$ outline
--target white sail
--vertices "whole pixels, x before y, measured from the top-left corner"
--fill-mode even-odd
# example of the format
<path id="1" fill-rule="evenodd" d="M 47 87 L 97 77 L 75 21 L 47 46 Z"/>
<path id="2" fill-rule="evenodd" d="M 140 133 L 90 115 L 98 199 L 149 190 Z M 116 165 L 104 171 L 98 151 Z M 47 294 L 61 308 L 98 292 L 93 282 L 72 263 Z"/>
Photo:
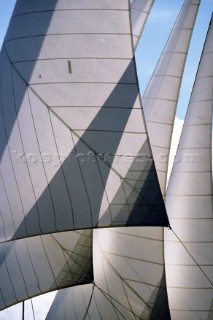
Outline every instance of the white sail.
<path id="1" fill-rule="evenodd" d="M 176 109 L 183 72 L 192 33 L 196 17 L 200 2 L 200 0 L 186 0 L 183 5 L 175 24 L 148 85 L 142 99 L 145 117 L 151 146 L 156 166 L 156 168 L 163 195 L 165 195 L 169 153 Z"/>
<path id="2" fill-rule="evenodd" d="M 169 183 L 166 199 L 166 204 L 173 232 L 165 230 L 165 241 L 166 275 L 170 310 L 172 318 L 177 320 L 185 319 L 189 320 L 200 319 L 212 319 L 213 315 L 212 300 L 213 302 L 213 235 L 212 168 L 212 117 L 213 95 L 213 23 L 211 22 L 195 81 L 183 129 L 177 153 L 176 160 Z"/>
<path id="3" fill-rule="evenodd" d="M 99 226 L 130 224 L 160 225 L 169 224 L 165 212 L 158 217 L 164 207 L 153 163 L 144 125 L 139 96 L 135 67 L 131 45 L 132 34 L 122 35 L 123 42 L 117 38 L 123 27 L 131 29 L 127 18 L 129 14 L 128 1 L 122 5 L 107 1 L 101 4 L 97 1 L 89 4 L 60 1 L 53 3 L 37 2 L 35 8 L 32 2 L 18 1 L 8 31 L 1 55 L 1 73 L 7 76 L 1 80 L 2 101 L 1 190 L 1 220 L 2 276 L 1 293 L 8 285 L 8 296 L 2 295 L 2 308 L 48 291 L 92 281 L 92 271 L 91 266 L 92 252 L 91 245 L 80 247 L 76 232 L 60 233 L 56 236 L 52 234 L 40 236 L 35 235 L 58 231 L 92 227 L 97 225 L 99 216 L 94 216 L 102 206 L 103 213 L 99 220 Z M 64 57 L 60 41 L 71 41 L 70 45 L 77 44 L 75 28 L 79 27 L 79 19 L 84 21 L 85 14 L 90 21 L 94 18 L 97 25 L 101 24 L 101 28 L 95 36 L 92 31 L 87 29 L 87 36 L 92 36 L 96 49 L 89 47 L 93 52 L 89 54 L 83 47 L 89 43 L 82 34 L 87 24 L 80 26 L 78 53 L 71 52 L 71 56 Z M 56 242 L 52 247 L 53 240 L 59 237 L 62 243 L 68 237 L 71 243 L 69 248 L 70 264 L 77 253 L 78 259 L 69 275 L 63 270 L 69 267 L 65 258 L 61 260 L 53 253 L 58 250 L 58 255 L 62 255 L 62 245 Z M 59 22 L 75 16 L 75 20 L 69 34 Z M 107 46 L 101 53 L 97 48 L 102 42 L 110 39 L 115 47 Z M 87 259 L 79 265 L 82 255 L 76 252 L 76 246 L 84 255 L 87 248 Z M 113 156 L 116 151 L 123 159 L 123 163 L 117 163 Z M 117 19 L 123 23 L 119 31 L 112 25 Z M 141 156 L 140 152 L 145 153 L 145 158 L 134 163 L 135 156 Z M 136 136 L 141 136 L 141 142 L 131 145 Z M 120 46 L 128 42 L 127 55 Z M 79 98 L 80 91 L 87 88 L 88 92 Z M 37 263 L 43 256 L 43 261 L 38 272 Z M 27 269 L 32 270 L 33 278 L 28 278 Z M 101 23 L 106 12 L 106 24 L 105 28 Z M 53 41 L 54 48 L 48 49 L 49 41 Z M 107 198 L 104 188 L 104 182 L 108 188 Z M 58 42 L 55 42 L 55 30 L 57 30 Z M 9 93 L 11 100 L 8 107 L 7 97 Z M 20 263 L 22 255 L 27 260 Z M 27 47 L 33 38 L 33 46 Z M 40 258 L 33 261 L 31 255 Z M 39 285 L 34 287 L 35 277 Z M 110 16 L 107 9 L 111 3 Z M 82 124 L 78 119 L 83 114 Z M 103 155 L 110 156 L 105 161 Z M 8 258 L 15 263 L 10 265 Z M 46 250 L 44 243 L 51 251 Z M 38 289 L 42 283 L 42 291 Z M 48 270 L 52 272 L 48 277 Z M 67 152 L 70 157 L 67 161 Z M 110 198 L 110 211 L 108 203 Z"/>
<path id="4" fill-rule="evenodd" d="M 38 295 L 65 287 L 69 287 L 73 285 L 78 285 L 93 282 L 92 252 L 92 230 L 85 230 L 83 231 L 75 231 L 63 233 L 59 233 L 33 237 L 0 244 L 0 254 L 1 258 L 0 269 L 0 310 L 17 303 Z"/>
<path id="5" fill-rule="evenodd" d="M 150 235 L 150 228 L 145 228 L 141 231 L 142 228 L 113 228 L 115 229 L 94 230 L 93 252 L 94 256 L 94 283 L 92 284 L 65 289 L 58 292 L 47 317 L 48 320 L 63 320 L 69 318 L 74 320 L 87 319 L 170 319 L 168 305 L 166 287 L 164 273 L 164 261 L 162 253 L 162 230 L 157 227 L 154 240 Z"/>
<path id="6" fill-rule="evenodd" d="M 47 319 L 52 319 L 56 320 L 69 318 L 76 319 L 93 319 L 97 318 L 106 319 L 116 319 L 122 317 L 126 319 L 149 319 L 153 318 L 166 319 L 170 319 L 170 315 L 168 307 L 164 268 L 164 244 L 163 229 L 155 228 L 135 228 L 131 230 L 122 228 L 116 229 L 110 230 L 100 230 L 100 232 L 95 231 L 94 244 L 94 284 L 67 289 L 59 291 L 50 310 Z M 184 5 L 177 21 L 185 22 L 186 14 L 193 15 L 194 19 L 190 22 L 193 29 L 194 21 L 198 7 L 193 5 L 188 6 L 188 1 Z M 185 31 L 186 26 L 176 22 L 174 29 L 176 31 L 174 37 L 170 35 L 170 44 L 176 38 L 176 34 Z M 154 76 L 152 80 L 152 86 L 158 81 Z M 189 42 L 185 43 L 185 52 L 188 50 Z M 186 57 L 186 53 L 183 56 L 183 66 Z M 177 92 L 180 86 L 177 85 Z M 190 28 L 190 37 L 192 31 Z M 163 52 L 162 57 L 166 54 Z"/>
<path id="7" fill-rule="evenodd" d="M 131 3 L 131 20 L 133 39 L 134 47 L 136 50 L 137 45 L 143 30 L 145 24 L 152 7 L 154 2 L 154 0 L 132 0 Z"/>
<path id="8" fill-rule="evenodd" d="M 31 1 L 17 1 L 1 53 L 1 186 L 2 198 L 0 206 L 5 233 L 1 233 L 1 241 L 52 232 L 101 226 L 132 225 L 169 225 L 160 191 L 144 123 L 136 73 L 129 15 L 129 1 L 71 1 L 65 0 L 46 2 L 40 0 L 35 3 Z M 142 155 L 145 159 L 137 161 L 137 167 L 131 172 L 132 163 Z"/>
<path id="9" fill-rule="evenodd" d="M 134 30 L 133 15 L 129 10 L 135 2 L 104 0 L 79 1 L 58 0 L 48 1 L 18 0 L 1 56 L 1 73 L 6 75 L 5 79 L 1 76 L 1 161 L 0 190 L 2 197 L 0 201 L 1 216 L 1 254 L 0 287 L 2 294 L 2 308 L 44 292 L 83 283 L 87 284 L 60 290 L 49 312 L 48 319 L 106 319 L 170 319 L 165 282 L 163 242 L 163 227 L 95 229 L 93 260 L 95 275 L 93 284 L 91 230 L 66 232 L 59 231 L 83 228 L 131 225 L 164 225 L 168 224 L 152 158 L 141 109 L 134 58 L 134 44 L 130 46 L 131 55 L 124 57 L 133 38 Z M 127 34 L 121 32 L 123 19 L 128 30 Z M 59 59 L 62 47 L 66 54 Z M 127 15 L 132 16 L 132 21 L 126 20 Z M 96 29 L 92 33 L 94 20 Z M 85 41 L 87 37 L 92 47 Z M 108 84 L 115 89 L 107 89 Z M 83 55 L 89 52 L 89 58 Z M 80 59 L 73 54 L 80 54 Z M 89 105 L 95 101 L 97 105 Z M 139 18 L 139 24 L 144 20 Z M 123 132 L 116 132 L 116 128 Z M 107 96 L 106 101 L 101 100 Z"/>

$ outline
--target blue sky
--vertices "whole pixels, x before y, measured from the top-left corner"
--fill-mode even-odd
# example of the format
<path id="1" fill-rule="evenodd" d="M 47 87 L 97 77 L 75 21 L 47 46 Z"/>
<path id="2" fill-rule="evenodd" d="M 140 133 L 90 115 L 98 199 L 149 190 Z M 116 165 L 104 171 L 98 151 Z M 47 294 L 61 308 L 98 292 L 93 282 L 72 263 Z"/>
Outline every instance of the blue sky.
<path id="1" fill-rule="evenodd" d="M 184 1 L 182 0 L 155 0 L 153 7 L 145 28 L 137 50 L 136 55 L 141 93 L 143 95 L 144 90 L 158 60 L 179 11 Z M 185 114 L 194 80 L 202 49 L 212 12 L 213 8 L 213 0 L 202 0 L 197 18 L 186 65 L 178 106 L 177 115 L 180 119 L 183 119 Z M 0 19 L 1 23 L 0 34 L 0 46 L 1 46 L 16 0 L 0 0 Z"/>

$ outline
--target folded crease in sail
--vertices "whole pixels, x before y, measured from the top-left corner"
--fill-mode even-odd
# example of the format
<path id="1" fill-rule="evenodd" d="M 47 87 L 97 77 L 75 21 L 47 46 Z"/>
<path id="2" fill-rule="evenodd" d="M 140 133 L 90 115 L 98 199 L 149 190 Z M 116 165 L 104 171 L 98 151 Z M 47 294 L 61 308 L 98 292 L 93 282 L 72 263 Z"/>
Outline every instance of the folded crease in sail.
<path id="1" fill-rule="evenodd" d="M 213 316 L 212 304 L 213 290 L 213 275 L 212 271 L 213 259 L 213 205 L 212 201 L 213 197 L 212 188 L 212 117 L 213 95 L 213 70 L 212 66 L 213 56 L 213 28 L 212 21 L 211 21 L 192 92 L 184 125 L 177 152 L 177 156 L 182 160 L 174 164 L 167 192 L 166 203 L 168 213 L 172 229 L 175 232 L 165 230 L 165 251 L 166 273 L 169 302 L 172 318 L 177 319 L 211 319 Z"/>

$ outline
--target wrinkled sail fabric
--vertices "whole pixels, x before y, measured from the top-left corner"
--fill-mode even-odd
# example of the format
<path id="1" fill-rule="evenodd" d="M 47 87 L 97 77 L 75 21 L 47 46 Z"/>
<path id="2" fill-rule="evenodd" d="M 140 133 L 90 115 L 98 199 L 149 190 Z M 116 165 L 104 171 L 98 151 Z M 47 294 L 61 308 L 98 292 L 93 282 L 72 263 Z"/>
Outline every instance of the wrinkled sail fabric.
<path id="1" fill-rule="evenodd" d="M 184 68 L 191 37 L 200 1 L 201 0 L 186 0 L 183 5 L 175 24 L 163 51 L 142 99 L 145 117 L 151 146 L 162 193 L 165 195 L 168 164 L 169 153 L 176 109 Z"/>
<path id="2" fill-rule="evenodd" d="M 83 231 L 76 231 L 37 236 L 25 239 L 21 239 L 5 243 L 0 243 L 0 310 L 19 302 L 41 294 L 62 288 L 93 282 L 92 251 L 92 230 L 85 230 Z"/>
<path id="3" fill-rule="evenodd" d="M 195 81 L 179 145 L 175 162 L 169 184 L 166 199 L 166 204 L 170 220 L 171 226 L 174 232 L 165 230 L 165 250 L 166 272 L 167 284 L 170 310 L 172 318 L 179 320 L 184 319 L 190 320 L 199 319 L 212 319 L 213 315 L 212 301 L 213 297 L 213 247 L 212 174 L 212 122 L 213 88 L 213 23 L 211 22 Z"/>
<path id="4" fill-rule="evenodd" d="M 124 319 L 170 319 L 168 305 L 166 287 L 164 273 L 164 261 L 162 253 L 162 232 L 161 228 L 156 228 L 155 239 L 150 237 L 150 232 L 152 228 L 119 228 L 98 230 L 94 230 L 94 283 L 92 284 L 65 289 L 58 292 L 46 319 L 49 320 L 61 320 L 70 319 L 74 320 L 91 319 L 101 319 L 105 320 Z M 152 247 L 154 242 L 155 248 Z"/>
<path id="5" fill-rule="evenodd" d="M 152 7 L 154 2 L 154 0 L 132 0 L 131 3 L 131 23 L 132 27 L 133 41 L 134 47 L 136 50 L 137 45 L 143 30 L 145 24 Z"/>
<path id="6" fill-rule="evenodd" d="M 2 222 L 1 241 L 27 237 L 46 233 L 103 226 L 142 225 L 169 225 L 158 182 L 144 123 L 138 87 L 130 22 L 130 1 L 53 1 L 17 1 L 1 53 L 1 163 L 0 189 L 2 197 L 0 205 Z"/>

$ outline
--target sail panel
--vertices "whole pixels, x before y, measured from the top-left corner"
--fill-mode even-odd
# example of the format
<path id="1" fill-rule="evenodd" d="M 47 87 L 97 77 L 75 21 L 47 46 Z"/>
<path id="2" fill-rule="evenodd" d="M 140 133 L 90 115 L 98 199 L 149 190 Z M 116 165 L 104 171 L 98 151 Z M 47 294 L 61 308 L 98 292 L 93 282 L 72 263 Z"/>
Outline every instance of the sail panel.
<path id="1" fill-rule="evenodd" d="M 170 310 L 172 318 L 181 319 L 193 319 L 197 318 L 208 319 L 212 317 L 213 276 L 212 271 L 213 256 L 212 254 L 213 250 L 212 179 L 212 104 L 213 70 L 212 66 L 213 54 L 212 38 L 213 30 L 211 21 L 196 77 L 177 153 L 178 158 L 174 165 L 169 183 L 166 199 L 166 204 L 173 232 L 165 230 L 165 250 L 166 272 Z"/>
<path id="2" fill-rule="evenodd" d="M 177 19 L 167 42 L 149 83 L 146 89 L 142 100 L 144 109 L 145 117 L 151 145 L 153 153 L 155 157 L 156 167 L 163 195 L 165 195 L 166 181 L 166 177 L 168 165 L 168 159 L 172 133 L 175 114 L 178 98 L 180 86 L 187 54 L 192 33 L 200 1 L 185 1 Z M 159 153 L 159 147 L 165 148 L 163 154 Z M 159 137 L 158 132 L 162 132 Z M 164 162 L 161 156 L 166 160 Z"/>
<path id="3" fill-rule="evenodd" d="M 179 196 L 175 194 L 176 195 L 170 195 L 171 203 L 170 201 L 167 205 L 167 209 L 170 213 L 170 218 L 176 217 L 177 216 L 181 219 L 188 218 L 189 216 L 189 209 L 190 207 L 193 212 L 194 219 L 195 218 L 199 218 L 200 216 L 200 212 L 202 212 L 202 217 L 207 219 L 212 217 L 211 214 L 212 198 L 211 200 L 212 195 L 203 195 L 202 197 L 194 196 L 193 199 L 193 203 L 191 203 L 192 196 L 186 195 L 183 198 L 181 194 Z M 173 206 L 172 207 L 173 198 L 177 200 L 177 197 L 181 198 L 180 204 L 177 208 Z M 186 208 L 186 213 L 185 211 Z"/>
<path id="4" fill-rule="evenodd" d="M 78 33 L 101 34 L 129 34 L 129 27 L 126 21 L 129 15 L 129 11 L 113 10 L 81 10 L 78 11 L 74 10 L 59 11 L 55 10 L 54 15 L 54 23 L 51 23 L 48 29 L 48 36 L 56 34 L 59 36 L 66 34 Z M 6 42 L 14 39 L 38 36 L 44 36 L 46 32 L 46 21 L 50 21 L 52 17 L 52 12 L 39 12 L 40 24 L 37 23 L 38 16 L 38 12 L 36 12 L 14 17 L 11 20 L 7 35 L 5 39 Z M 97 29 L 97 24 L 94 22 L 100 19 L 105 21 L 105 23 L 99 25 L 99 29 Z M 88 23 L 88 21 L 93 21 L 93 23 Z M 114 22 L 119 21 L 119 24 Z M 69 23 L 71 19 L 72 23 Z"/>
<path id="5" fill-rule="evenodd" d="M 114 0 L 113 2 L 110 0 L 99 1 L 95 0 L 84 0 L 72 1 L 64 0 L 56 1 L 58 0 L 55 0 L 51 1 L 39 2 L 40 10 L 41 11 L 45 11 L 52 10 L 54 4 L 54 9 L 55 11 L 59 10 L 63 10 L 68 11 L 66 10 L 95 9 L 111 10 L 115 9 L 124 10 L 128 10 L 128 1 L 124 1 L 120 2 L 119 0 Z M 24 14 L 38 11 L 38 8 L 36 4 L 32 1 L 23 0 L 22 2 L 17 4 L 16 6 L 16 10 L 13 14 L 13 16 L 19 15 L 20 14 Z"/>
<path id="6" fill-rule="evenodd" d="M 79 59 L 74 59 L 71 66 L 73 71 L 78 69 L 79 73 L 73 73 L 71 78 L 70 75 L 67 71 L 68 69 L 68 63 L 65 62 L 52 59 L 48 60 L 39 60 L 35 62 L 30 61 L 20 62 L 15 63 L 18 72 L 21 73 L 25 81 L 29 81 L 29 85 L 35 85 L 41 82 L 39 75 L 43 76 L 42 77 L 42 84 L 48 84 L 52 81 L 59 83 L 77 83 L 81 82 L 86 84 L 87 83 L 112 83 L 112 84 L 117 82 L 117 74 L 122 73 L 124 69 L 128 68 L 129 61 L 125 59 L 116 60 L 110 59 L 112 60 L 102 58 L 98 59 L 87 59 L 83 58 Z M 133 65 L 129 72 L 128 77 L 122 79 L 122 84 L 127 84 L 130 82 L 134 83 L 136 81 L 135 74 L 135 69 Z M 34 71 L 29 80 L 31 69 L 34 68 Z M 57 75 L 54 71 L 57 66 Z M 96 73 L 97 68 L 100 72 Z"/>
<path id="7" fill-rule="evenodd" d="M 16 240 L 12 242 L 3 243 L 0 245 L 1 255 L 0 290 L 2 298 L 1 300 L 0 309 L 3 309 L 14 304 L 41 294 L 47 292 L 70 286 L 93 282 L 92 257 L 92 230 L 85 230 L 83 231 L 52 234 L 23 239 Z"/>
<path id="8" fill-rule="evenodd" d="M 167 301 L 166 287 L 164 275 L 164 261 L 162 248 L 163 244 L 162 237 L 162 229 L 150 228 L 122 228 L 94 230 L 94 254 L 93 258 L 94 270 L 94 284 L 65 289 L 58 292 L 46 319 L 59 319 L 63 320 L 72 316 L 73 319 L 95 319 L 95 315 L 98 319 L 118 319 L 122 318 L 129 319 L 141 318 L 146 319 L 157 316 L 163 319 L 170 319 Z M 153 250 L 156 252 L 153 256 Z"/>
<path id="9" fill-rule="evenodd" d="M 69 59 L 78 57 L 79 58 L 115 58 L 127 59 L 132 56 L 131 47 L 128 35 L 110 35 L 96 34 L 98 35 L 90 34 L 81 34 L 77 35 L 74 34 L 63 36 L 53 35 L 44 39 L 44 37 L 22 38 L 8 42 L 7 45 L 7 50 L 12 62 L 18 62 L 42 59 L 55 59 L 62 58 L 66 59 L 66 64 Z M 42 51 L 38 50 L 42 44 Z M 125 48 L 125 50 L 120 50 L 121 46 Z M 99 43 L 97 51 L 97 42 Z M 63 47 L 63 51 L 59 49 Z M 16 52 L 14 52 L 14 48 L 16 48 Z M 119 50 L 119 55 L 116 51 Z M 84 50 L 81 49 L 83 45 Z M 106 48 L 106 42 L 107 44 L 107 51 Z M 57 48 L 55 46 L 57 42 Z"/>
<path id="10" fill-rule="evenodd" d="M 2 95 L 1 108 L 3 143 L 1 147 L 1 162 L 2 180 L 5 197 L 0 206 L 2 218 L 5 222 L 5 230 L 1 240 L 17 239 L 52 232 L 85 228 L 98 227 L 101 218 L 104 226 L 141 225 L 169 225 L 146 132 L 139 92 L 132 40 L 131 23 L 129 17 L 130 4 L 127 0 L 121 5 L 110 0 L 102 4 L 94 0 L 88 8 L 88 2 L 72 3 L 68 1 L 56 1 L 44 3 L 40 0 L 35 4 L 21 1 L 17 2 L 1 53 L 1 89 Z M 109 198 L 116 198 L 120 206 L 118 210 L 110 207 Z M 145 154 L 148 163 L 136 163 L 139 153 Z M 112 195 L 108 181 L 116 181 Z M 125 159 L 120 167 L 117 162 L 117 156 Z M 127 181 L 131 176 L 135 183 Z M 152 189 L 156 194 L 151 198 Z M 7 94 L 11 102 L 8 106 Z M 139 174 L 140 169 L 145 172 Z"/>

